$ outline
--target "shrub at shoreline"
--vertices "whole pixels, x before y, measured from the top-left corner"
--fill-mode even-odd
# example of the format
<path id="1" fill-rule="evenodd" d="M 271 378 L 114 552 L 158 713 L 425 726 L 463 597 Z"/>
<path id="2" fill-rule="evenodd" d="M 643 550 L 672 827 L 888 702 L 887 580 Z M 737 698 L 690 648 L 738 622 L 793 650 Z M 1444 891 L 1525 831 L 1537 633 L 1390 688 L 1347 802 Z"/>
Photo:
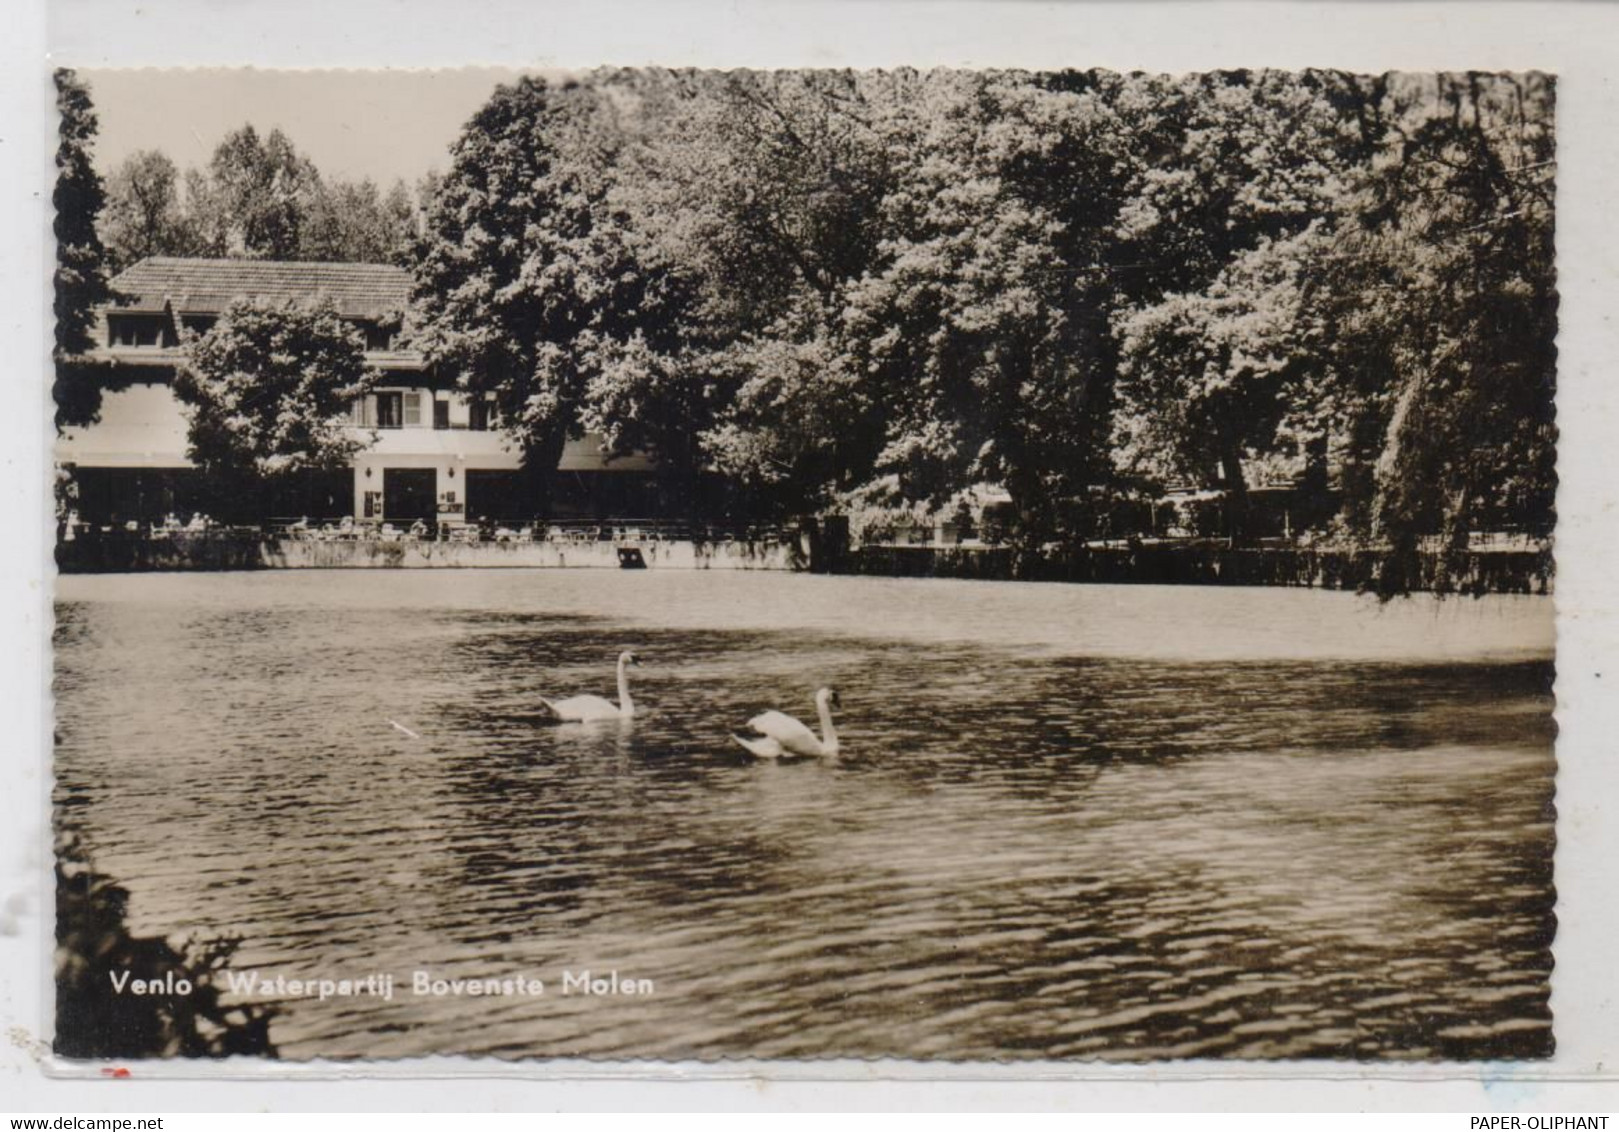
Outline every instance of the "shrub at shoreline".
<path id="1" fill-rule="evenodd" d="M 68 1058 L 111 1058 L 277 1056 L 268 1031 L 274 1008 L 260 1005 L 224 1005 L 216 978 L 240 944 L 236 939 L 187 940 L 176 950 L 165 938 L 132 936 L 126 922 L 129 891 L 93 869 L 76 838 L 63 838 L 58 845 L 56 875 L 57 916 L 55 1053 Z M 170 988 L 162 993 L 133 993 L 135 980 Z"/>

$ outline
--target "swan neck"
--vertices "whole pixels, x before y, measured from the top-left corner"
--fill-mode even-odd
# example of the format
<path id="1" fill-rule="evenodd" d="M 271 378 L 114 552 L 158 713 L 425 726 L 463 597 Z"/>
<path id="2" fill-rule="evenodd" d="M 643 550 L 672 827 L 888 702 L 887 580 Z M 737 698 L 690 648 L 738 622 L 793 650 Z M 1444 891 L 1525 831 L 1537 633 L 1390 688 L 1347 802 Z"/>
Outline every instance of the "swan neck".
<path id="1" fill-rule="evenodd" d="M 838 747 L 838 738 L 833 724 L 829 702 L 826 697 L 819 697 L 817 701 L 820 722 L 822 730 L 822 745 L 828 754 L 836 754 Z"/>
<path id="2" fill-rule="evenodd" d="M 633 702 L 630 695 L 626 662 L 621 657 L 617 666 L 617 678 L 620 712 L 625 715 L 631 714 L 633 710 Z"/>

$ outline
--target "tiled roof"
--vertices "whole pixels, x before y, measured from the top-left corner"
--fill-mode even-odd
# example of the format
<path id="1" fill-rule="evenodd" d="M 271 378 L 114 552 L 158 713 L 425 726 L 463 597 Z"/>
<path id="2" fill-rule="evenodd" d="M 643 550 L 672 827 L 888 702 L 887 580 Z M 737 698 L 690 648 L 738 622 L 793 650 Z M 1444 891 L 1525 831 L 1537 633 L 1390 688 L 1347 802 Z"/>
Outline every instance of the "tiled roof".
<path id="1" fill-rule="evenodd" d="M 332 301 L 341 317 L 355 319 L 376 319 L 393 312 L 403 311 L 409 299 L 410 277 L 405 270 L 391 265 L 346 263 L 151 257 L 138 262 L 111 280 L 112 288 L 138 308 L 161 310 L 166 302 L 179 314 L 219 314 L 233 299 L 305 300 L 320 296 Z"/>

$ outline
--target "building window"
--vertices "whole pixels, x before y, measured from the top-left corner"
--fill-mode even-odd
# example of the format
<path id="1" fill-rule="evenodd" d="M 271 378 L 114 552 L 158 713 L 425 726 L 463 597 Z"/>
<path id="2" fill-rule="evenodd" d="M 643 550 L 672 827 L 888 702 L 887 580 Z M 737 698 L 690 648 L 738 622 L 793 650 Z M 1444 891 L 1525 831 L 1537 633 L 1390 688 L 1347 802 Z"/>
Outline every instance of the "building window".
<path id="1" fill-rule="evenodd" d="M 364 329 L 367 350 L 376 351 L 385 351 L 390 349 L 393 344 L 394 334 L 392 330 L 373 324 L 368 324 Z"/>
<path id="2" fill-rule="evenodd" d="M 491 429 L 493 416 L 491 404 L 483 398 L 475 398 L 470 401 L 469 410 L 470 415 L 469 428 L 476 431 L 487 431 Z"/>
<path id="3" fill-rule="evenodd" d="M 109 345 L 132 347 L 143 347 L 156 346 L 165 335 L 163 331 L 163 320 L 159 318 L 126 317 L 109 319 Z"/>
<path id="4" fill-rule="evenodd" d="M 450 408 L 448 400 L 436 399 L 433 402 L 433 428 L 437 430 L 447 430 L 450 426 Z"/>
<path id="5" fill-rule="evenodd" d="M 384 392 L 376 395 L 377 414 L 376 419 L 376 427 L 386 429 L 397 429 L 402 427 L 403 415 L 403 395 L 399 392 Z"/>
<path id="6" fill-rule="evenodd" d="M 421 406 L 421 394 L 417 392 L 408 392 L 403 395 L 403 423 L 405 427 L 420 427 L 422 423 Z"/>

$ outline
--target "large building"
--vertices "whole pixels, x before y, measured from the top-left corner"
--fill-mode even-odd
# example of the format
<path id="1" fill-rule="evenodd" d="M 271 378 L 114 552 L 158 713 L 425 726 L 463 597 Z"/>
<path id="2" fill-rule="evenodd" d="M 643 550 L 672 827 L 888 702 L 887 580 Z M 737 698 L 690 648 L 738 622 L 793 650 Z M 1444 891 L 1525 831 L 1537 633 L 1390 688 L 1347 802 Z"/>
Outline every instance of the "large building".
<path id="1" fill-rule="evenodd" d="M 308 476 L 265 504 L 268 519 L 335 519 L 341 517 L 397 523 L 526 522 L 539 510 L 534 477 L 522 473 L 520 453 L 493 424 L 489 405 L 454 389 L 453 375 L 430 374 L 420 355 L 395 341 L 409 298 L 409 273 L 389 265 L 196 259 L 155 257 L 141 261 L 111 280 L 118 301 L 101 312 L 93 360 L 111 368 L 115 390 L 105 394 L 98 423 L 69 431 L 58 443 L 57 463 L 72 468 L 81 516 L 87 521 L 151 521 L 205 507 L 208 486 L 187 458 L 187 418 L 171 387 L 185 336 L 207 331 L 232 301 L 241 298 L 272 301 L 325 299 L 366 338 L 366 362 L 380 374 L 376 389 L 353 407 L 352 427 L 368 444 L 344 471 Z M 546 518 L 652 517 L 659 513 L 658 486 L 647 460 L 635 456 L 605 461 L 596 437 L 569 442 L 556 472 L 547 477 Z"/>

